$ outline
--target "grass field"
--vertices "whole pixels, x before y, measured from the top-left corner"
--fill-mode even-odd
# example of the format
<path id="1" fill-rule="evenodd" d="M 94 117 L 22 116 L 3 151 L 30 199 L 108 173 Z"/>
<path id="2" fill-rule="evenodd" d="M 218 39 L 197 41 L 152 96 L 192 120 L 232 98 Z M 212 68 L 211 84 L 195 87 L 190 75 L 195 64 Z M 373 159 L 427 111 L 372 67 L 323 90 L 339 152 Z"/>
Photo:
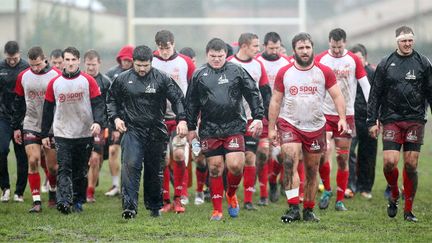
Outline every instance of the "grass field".
<path id="1" fill-rule="evenodd" d="M 21 242 L 36 241 L 75 241 L 99 241 L 194 242 L 336 242 L 432 242 L 432 215 L 431 211 L 432 193 L 431 165 L 432 149 L 431 126 L 428 127 L 419 165 L 419 184 L 414 206 L 414 212 L 419 219 L 419 223 L 408 223 L 403 220 L 403 202 L 400 206 L 398 215 L 393 219 L 388 218 L 386 211 L 386 202 L 382 194 L 386 184 L 382 171 L 382 158 L 380 153 L 377 161 L 376 178 L 372 200 L 366 201 L 358 195 L 352 199 L 346 200 L 347 212 L 335 212 L 333 199 L 327 211 L 314 210 L 321 219 L 320 223 L 303 223 L 283 224 L 279 219 L 287 207 L 284 199 L 252 213 L 241 209 L 239 218 L 233 219 L 229 218 L 224 201 L 224 220 L 220 222 L 208 221 L 212 208 L 210 202 L 200 206 L 189 204 L 185 214 L 178 215 L 171 213 L 156 219 L 150 217 L 148 212 L 144 210 L 141 197 L 137 219 L 126 221 L 121 218 L 121 198 L 107 198 L 103 194 L 110 186 L 110 178 L 106 162 L 103 167 L 100 186 L 96 190 L 97 203 L 84 205 L 84 213 L 63 216 L 54 209 L 43 208 L 43 212 L 37 215 L 26 213 L 31 205 L 31 198 L 28 188 L 25 195 L 25 202 L 20 204 L 12 202 L 0 204 L 0 241 L 17 241 Z M 14 185 L 16 176 L 12 154 L 9 162 L 12 184 Z M 335 188 L 335 172 L 333 168 L 332 175 L 333 188 Z M 193 188 L 189 188 L 190 199 L 193 203 Z M 43 194 L 43 200 L 47 201 L 47 194 Z M 255 192 L 255 201 L 258 200 L 258 192 Z M 238 194 L 242 199 L 242 190 Z"/>

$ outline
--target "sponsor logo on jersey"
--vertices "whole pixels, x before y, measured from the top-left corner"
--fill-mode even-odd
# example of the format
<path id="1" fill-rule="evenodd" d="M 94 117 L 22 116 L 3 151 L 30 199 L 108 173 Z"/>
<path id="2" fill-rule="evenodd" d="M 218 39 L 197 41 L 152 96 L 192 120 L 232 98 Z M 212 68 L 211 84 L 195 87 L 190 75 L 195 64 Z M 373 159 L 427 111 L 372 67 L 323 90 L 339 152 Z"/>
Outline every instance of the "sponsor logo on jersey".
<path id="1" fill-rule="evenodd" d="M 391 63 L 390 66 L 396 66 L 396 64 L 395 63 Z"/>
<path id="2" fill-rule="evenodd" d="M 298 88 L 295 86 L 291 86 L 289 90 L 290 94 L 294 96 L 298 94 Z"/>
<path id="3" fill-rule="evenodd" d="M 145 92 L 146 93 L 156 93 L 156 89 L 155 89 L 153 84 L 150 84 L 146 87 Z"/>
<path id="4" fill-rule="evenodd" d="M 311 151 L 317 151 L 321 149 L 321 147 L 318 141 L 319 140 L 314 140 L 311 145 L 310 148 Z"/>
<path id="5" fill-rule="evenodd" d="M 208 73 L 203 73 L 203 76 L 208 76 Z"/>
<path id="6" fill-rule="evenodd" d="M 229 80 L 227 79 L 225 74 L 223 74 L 223 76 L 222 74 L 218 80 L 218 84 L 225 84 L 229 82 Z"/>
<path id="7" fill-rule="evenodd" d="M 175 67 L 172 72 L 170 76 L 176 81 L 178 82 L 180 79 L 180 69 L 177 67 Z"/>
<path id="8" fill-rule="evenodd" d="M 58 100 L 60 103 L 67 102 L 74 102 L 81 101 L 83 99 L 84 93 L 82 92 L 77 92 L 73 93 L 63 93 L 59 94 L 58 99 Z"/>
<path id="9" fill-rule="evenodd" d="M 385 132 L 384 130 L 383 136 L 383 140 L 393 140 L 395 136 L 395 131 L 393 130 L 386 130 Z"/>
<path id="10" fill-rule="evenodd" d="M 43 90 L 41 91 L 29 91 L 27 95 L 27 98 L 31 100 L 33 100 L 37 98 L 45 97 L 45 91 Z"/>
<path id="11" fill-rule="evenodd" d="M 128 81 L 129 84 L 133 84 L 133 81 L 131 80 Z"/>
<path id="12" fill-rule="evenodd" d="M 238 142 L 238 140 L 239 139 L 235 138 L 231 140 L 228 145 L 229 148 L 239 148 L 240 146 Z"/>
<path id="13" fill-rule="evenodd" d="M 333 69 L 333 71 L 338 81 L 339 80 L 344 79 L 348 79 L 348 78 L 350 75 L 349 64 L 345 65 L 342 69 Z"/>
<path id="14" fill-rule="evenodd" d="M 405 78 L 407 80 L 414 80 L 416 79 L 415 72 L 414 70 L 409 70 L 408 74 L 407 72 Z"/>
<path id="15" fill-rule="evenodd" d="M 313 95 L 317 93 L 318 92 L 318 88 L 315 86 L 300 86 L 300 93 L 303 94 L 311 94 Z"/>
<path id="16" fill-rule="evenodd" d="M 411 131 L 407 134 L 406 139 L 409 141 L 416 141 L 418 140 L 418 136 L 416 135 L 416 131 Z"/>
<path id="17" fill-rule="evenodd" d="M 5 76 L 9 74 L 6 72 L 0 72 L 0 76 Z"/>

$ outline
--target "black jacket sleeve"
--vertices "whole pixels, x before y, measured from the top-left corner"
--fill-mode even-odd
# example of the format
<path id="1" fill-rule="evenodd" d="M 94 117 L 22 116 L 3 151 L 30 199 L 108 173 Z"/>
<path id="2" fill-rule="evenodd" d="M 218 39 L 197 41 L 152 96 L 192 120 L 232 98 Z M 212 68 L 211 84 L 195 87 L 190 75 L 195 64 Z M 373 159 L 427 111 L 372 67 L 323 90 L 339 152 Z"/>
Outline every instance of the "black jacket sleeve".
<path id="1" fill-rule="evenodd" d="M 171 102 L 173 111 L 176 115 L 176 119 L 177 121 L 186 120 L 185 104 L 183 92 L 182 91 L 176 82 L 171 78 L 166 77 L 168 78 L 165 79 L 167 90 L 167 99 Z"/>
<path id="2" fill-rule="evenodd" d="M 264 110 L 262 97 L 261 97 L 259 89 L 257 87 L 256 82 L 243 68 L 243 73 L 242 77 L 243 87 L 242 92 L 243 96 L 246 100 L 250 107 L 253 119 L 255 119 L 262 120 L 264 116 Z"/>
<path id="3" fill-rule="evenodd" d="M 423 62 L 426 68 L 425 69 L 425 78 L 423 86 L 423 88 L 425 91 L 425 95 L 429 105 L 430 106 L 432 107 L 432 65 L 429 60 L 425 57 L 423 57 Z M 432 108 L 431 111 L 432 113 Z"/>
<path id="4" fill-rule="evenodd" d="M 188 129 L 192 131 L 192 130 L 196 130 L 197 123 L 199 110 L 200 110 L 199 96 L 198 89 L 198 78 L 197 71 L 193 76 L 187 90 L 186 97 L 186 113 L 188 124 Z"/>
<path id="5" fill-rule="evenodd" d="M 105 117 L 105 109 L 106 109 L 104 100 L 102 96 L 103 95 L 100 95 L 95 97 L 90 100 L 91 104 L 92 111 L 94 123 L 97 123 L 102 126 L 104 125 Z"/>
<path id="6" fill-rule="evenodd" d="M 379 110 L 382 103 L 385 79 L 385 61 L 382 61 L 377 67 L 375 72 L 371 89 L 367 106 L 367 126 L 370 127 L 374 126 L 376 124 L 376 120 L 379 119 Z"/>
<path id="7" fill-rule="evenodd" d="M 265 85 L 259 87 L 260 93 L 262 97 L 264 109 L 264 114 L 267 119 L 268 119 L 268 114 L 269 106 L 271 98 L 271 88 L 268 83 Z"/>
<path id="8" fill-rule="evenodd" d="M 14 130 L 20 129 L 22 125 L 25 116 L 26 110 L 26 105 L 24 96 L 22 96 L 16 95 L 14 100 L 12 110 L 13 108 L 13 113 L 11 125 Z"/>
<path id="9" fill-rule="evenodd" d="M 121 106 L 121 96 L 119 90 L 120 92 L 120 83 L 117 79 L 115 80 L 114 80 L 109 89 L 107 93 L 106 102 L 108 117 L 112 124 L 114 124 L 114 120 L 117 118 L 125 119 L 120 116 L 119 110 Z"/>
<path id="10" fill-rule="evenodd" d="M 43 112 L 41 128 L 41 137 L 44 138 L 48 137 L 48 135 L 52 125 L 54 117 L 54 114 L 55 102 L 50 102 L 46 100 L 44 101 Z"/>

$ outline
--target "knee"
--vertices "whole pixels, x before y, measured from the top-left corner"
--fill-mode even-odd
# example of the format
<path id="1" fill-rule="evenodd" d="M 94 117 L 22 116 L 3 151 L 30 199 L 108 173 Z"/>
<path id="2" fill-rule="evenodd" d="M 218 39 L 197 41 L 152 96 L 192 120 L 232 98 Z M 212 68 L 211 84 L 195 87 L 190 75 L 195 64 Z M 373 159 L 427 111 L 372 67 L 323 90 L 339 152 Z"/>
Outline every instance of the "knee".
<path id="1" fill-rule="evenodd" d="M 287 155 L 286 157 L 285 155 L 284 162 L 285 163 L 283 163 L 286 169 L 289 170 L 293 170 L 294 164 L 294 160 L 293 156 L 289 155 Z"/>
<path id="2" fill-rule="evenodd" d="M 417 167 L 416 163 L 405 163 L 404 166 L 405 171 L 408 173 L 415 173 L 417 171 Z"/>
<path id="3" fill-rule="evenodd" d="M 338 165 L 340 169 L 345 170 L 347 166 L 347 163 L 349 151 L 347 148 L 337 148 L 337 154 L 336 158 Z"/>
<path id="4" fill-rule="evenodd" d="M 209 173 L 211 177 L 217 177 L 221 175 L 219 168 L 215 166 L 213 166 L 209 169 Z"/>
<path id="5" fill-rule="evenodd" d="M 174 149 L 173 156 L 173 160 L 178 161 L 183 161 L 185 159 L 184 154 L 184 149 L 176 149 L 175 151 Z"/>
<path id="6" fill-rule="evenodd" d="M 37 172 L 38 170 L 39 159 L 35 157 L 29 157 L 28 160 L 29 167 L 29 171 L 33 172 Z"/>
<path id="7" fill-rule="evenodd" d="M 257 153 L 257 163 L 259 164 L 263 164 L 267 161 L 268 157 L 268 150 L 266 154 L 266 151 L 264 151 L 258 150 Z"/>
<path id="8" fill-rule="evenodd" d="M 384 164 L 383 167 L 384 173 L 388 173 L 392 171 L 395 167 L 395 163 L 391 161 L 388 161 L 384 160 Z"/>

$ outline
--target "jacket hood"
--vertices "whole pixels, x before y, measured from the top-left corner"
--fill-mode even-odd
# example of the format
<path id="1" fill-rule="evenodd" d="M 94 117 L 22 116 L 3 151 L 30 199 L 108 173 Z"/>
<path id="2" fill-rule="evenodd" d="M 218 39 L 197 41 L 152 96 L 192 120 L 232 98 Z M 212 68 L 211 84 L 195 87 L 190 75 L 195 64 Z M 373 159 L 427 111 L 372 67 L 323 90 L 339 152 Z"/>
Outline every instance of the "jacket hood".
<path id="1" fill-rule="evenodd" d="M 119 65 L 121 62 L 121 60 L 126 59 L 133 60 L 133 53 L 134 47 L 131 45 L 127 45 L 123 47 L 122 47 L 118 53 L 116 59 Z"/>

